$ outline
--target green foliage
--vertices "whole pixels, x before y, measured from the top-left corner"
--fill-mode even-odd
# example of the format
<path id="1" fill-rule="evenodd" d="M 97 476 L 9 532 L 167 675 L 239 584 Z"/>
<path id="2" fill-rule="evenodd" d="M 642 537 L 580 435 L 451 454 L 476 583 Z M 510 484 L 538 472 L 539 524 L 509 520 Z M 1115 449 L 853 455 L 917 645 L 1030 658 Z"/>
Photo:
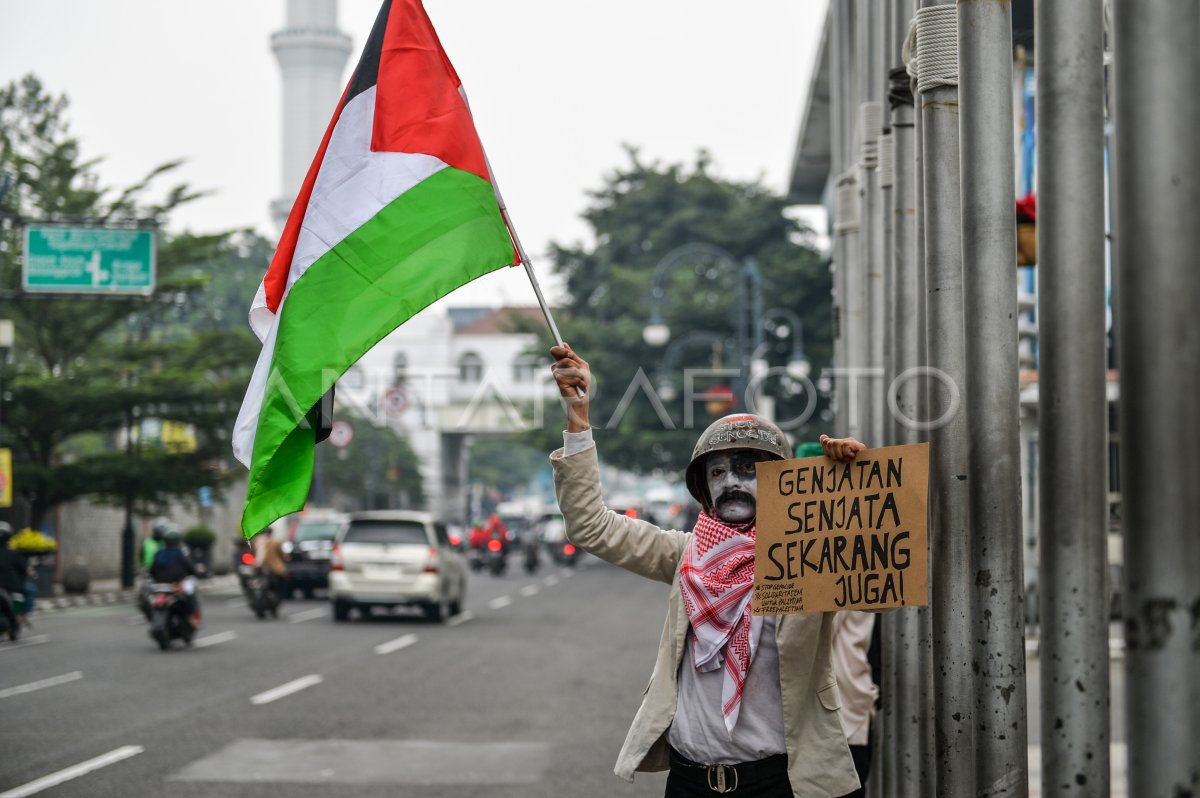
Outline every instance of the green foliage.
<path id="1" fill-rule="evenodd" d="M 213 530 L 206 526 L 198 525 L 185 530 L 183 534 L 183 541 L 188 547 L 204 549 L 210 548 L 216 542 L 216 534 Z"/>
<path id="2" fill-rule="evenodd" d="M 338 506 L 348 510 L 385 509 L 407 509 L 424 507 L 426 500 L 418 459 L 407 439 L 386 425 L 376 425 L 339 403 L 334 417 L 350 424 L 354 434 L 350 444 L 340 450 L 325 442 L 317 445 L 313 488 L 309 500 L 324 506 Z"/>
<path id="3" fill-rule="evenodd" d="M 7 190 L 0 192 L 0 287 L 5 293 L 4 313 L 15 325 L 16 346 L 1 368 L 3 424 L 0 441 L 14 449 L 15 491 L 30 502 L 35 527 L 53 506 L 87 494 L 112 503 L 134 502 L 143 512 L 158 512 L 171 497 L 194 495 L 201 485 L 219 489 L 231 477 L 227 461 L 230 432 L 258 346 L 244 324 L 244 311 L 265 268 L 269 244 L 245 232 L 169 234 L 164 229 L 173 210 L 202 195 L 182 183 L 160 191 L 156 188 L 180 163 L 161 164 L 133 185 L 116 191 L 100 185 L 93 161 L 82 160 L 80 143 L 71 135 L 65 117 L 66 99 L 48 95 L 34 76 L 0 87 L 0 179 Z M 153 296 L 88 298 L 21 294 L 19 264 L 21 225 L 28 220 L 119 226 L 138 225 L 158 228 L 156 291 Z M 136 433 L 150 420 L 186 427 L 188 440 L 183 444 L 152 440 Z"/>
<path id="4" fill-rule="evenodd" d="M 514 436 L 479 436 L 472 441 L 468 460 L 468 483 L 493 488 L 509 496 L 528 486 L 538 473 L 548 468 L 546 456 L 547 448 L 532 446 L 521 437 Z"/>
<path id="5" fill-rule="evenodd" d="M 565 339 L 592 365 L 594 385 L 591 419 L 603 440 L 602 451 L 609 463 L 641 472 L 662 468 L 675 471 L 686 465 L 699 431 L 726 409 L 711 415 L 703 401 L 693 403 L 693 424 L 686 426 L 682 370 L 708 368 L 716 358 L 724 368 L 739 366 L 733 345 L 740 266 L 747 257 L 755 258 L 762 275 L 765 311 L 780 308 L 796 313 L 803 322 L 803 346 L 815 377 L 831 358 L 831 281 L 827 268 L 809 242 L 811 233 L 784 214 L 787 202 L 758 183 L 725 180 L 712 174 L 707 156 L 701 154 L 693 165 L 644 163 L 630 150 L 630 164 L 609 175 L 584 216 L 593 229 L 596 246 L 555 246 L 552 259 L 565 278 L 569 299 L 559 324 Z M 669 374 L 662 373 L 665 350 L 644 343 L 643 330 L 651 317 L 651 285 L 656 265 L 675 248 L 699 242 L 728 252 L 732 259 L 683 261 L 668 273 L 661 312 L 675 342 L 695 332 L 708 337 L 676 351 L 679 360 Z M 806 406 L 805 394 L 792 395 L 779 380 L 767 382 L 766 393 L 777 398 L 776 419 L 797 418 Z M 663 423 L 648 395 L 649 387 L 665 376 L 676 386 L 679 398 L 663 404 L 671 421 Z M 768 334 L 764 355 L 771 366 L 784 366 L 792 349 L 791 336 L 774 340 Z M 615 411 L 641 371 L 646 387 L 636 388 L 624 416 Z M 791 429 L 793 437 L 802 440 L 813 434 L 808 424 L 821 423 L 815 413 L 812 422 Z M 728 377 L 694 381 L 697 392 L 730 381 Z"/>

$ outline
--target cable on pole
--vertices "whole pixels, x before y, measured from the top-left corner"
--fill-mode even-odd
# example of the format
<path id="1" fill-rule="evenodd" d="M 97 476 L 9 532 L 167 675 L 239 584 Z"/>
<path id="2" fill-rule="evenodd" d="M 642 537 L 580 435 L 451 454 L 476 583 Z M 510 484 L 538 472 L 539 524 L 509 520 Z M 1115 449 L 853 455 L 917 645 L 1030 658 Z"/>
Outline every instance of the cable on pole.
<path id="1" fill-rule="evenodd" d="M 915 20 L 915 28 L 906 44 L 911 53 L 910 43 L 915 42 L 918 92 L 923 94 L 939 86 L 957 87 L 958 83 L 958 21 L 956 4 L 950 3 L 917 9 Z"/>

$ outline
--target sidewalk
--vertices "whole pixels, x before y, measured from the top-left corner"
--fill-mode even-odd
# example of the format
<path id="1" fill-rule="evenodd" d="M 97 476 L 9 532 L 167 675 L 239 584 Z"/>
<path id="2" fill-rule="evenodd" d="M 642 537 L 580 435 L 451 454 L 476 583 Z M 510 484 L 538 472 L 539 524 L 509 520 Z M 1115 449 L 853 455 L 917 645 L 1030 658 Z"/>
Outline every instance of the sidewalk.
<path id="1" fill-rule="evenodd" d="M 107 605 L 133 602 L 137 595 L 137 587 L 126 589 L 121 587 L 119 579 L 91 580 L 88 593 L 79 595 L 66 594 L 60 585 L 56 585 L 56 595 L 50 597 L 38 596 L 35 613 L 57 611 L 77 607 Z M 200 593 L 238 589 L 238 580 L 236 574 L 227 574 L 198 581 Z"/>

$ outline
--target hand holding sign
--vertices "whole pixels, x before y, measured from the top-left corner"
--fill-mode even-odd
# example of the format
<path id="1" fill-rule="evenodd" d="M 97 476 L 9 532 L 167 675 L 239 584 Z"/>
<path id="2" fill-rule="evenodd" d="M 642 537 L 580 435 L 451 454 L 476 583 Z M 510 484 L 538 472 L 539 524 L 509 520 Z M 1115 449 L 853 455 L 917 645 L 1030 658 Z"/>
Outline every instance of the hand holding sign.
<path id="1" fill-rule="evenodd" d="M 928 444 L 865 450 L 855 449 L 856 440 L 821 438 L 823 448 L 843 461 L 825 457 L 763 462 L 757 465 L 758 489 L 754 614 L 766 614 L 888 608 L 927 604 L 927 512 Z"/>

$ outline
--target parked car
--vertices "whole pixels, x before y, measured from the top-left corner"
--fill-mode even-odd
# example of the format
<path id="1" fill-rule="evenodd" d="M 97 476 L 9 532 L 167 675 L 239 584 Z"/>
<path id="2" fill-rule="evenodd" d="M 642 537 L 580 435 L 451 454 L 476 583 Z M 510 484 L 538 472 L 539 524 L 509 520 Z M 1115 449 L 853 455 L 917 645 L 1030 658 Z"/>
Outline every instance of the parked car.
<path id="1" fill-rule="evenodd" d="M 300 590 L 306 598 L 311 598 L 315 590 L 327 588 L 331 557 L 336 533 L 348 519 L 347 514 L 328 511 L 308 511 L 300 517 L 282 547 L 289 558 L 287 563 L 288 591 Z"/>
<path id="2" fill-rule="evenodd" d="M 420 606 L 432 620 L 443 620 L 462 611 L 466 590 L 466 562 L 460 550 L 451 543 L 445 525 L 429 513 L 406 511 L 366 511 L 351 514 L 335 536 L 329 576 L 329 591 L 334 621 L 345 621 L 355 607 L 364 615 L 373 607 Z"/>

